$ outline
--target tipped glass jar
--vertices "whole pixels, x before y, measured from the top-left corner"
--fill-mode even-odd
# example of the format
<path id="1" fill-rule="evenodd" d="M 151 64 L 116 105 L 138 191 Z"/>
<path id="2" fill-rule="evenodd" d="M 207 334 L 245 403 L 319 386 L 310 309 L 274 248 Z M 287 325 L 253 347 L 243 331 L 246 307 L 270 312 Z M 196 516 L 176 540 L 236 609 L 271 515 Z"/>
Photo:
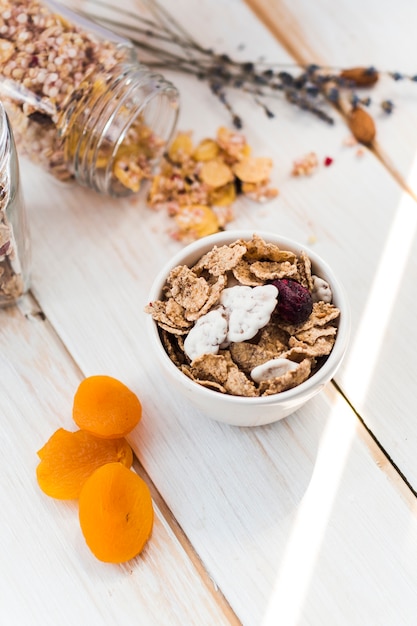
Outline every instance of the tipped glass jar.
<path id="1" fill-rule="evenodd" d="M 62 181 L 74 179 L 82 185 L 112 196 L 126 196 L 139 191 L 142 180 L 149 178 L 175 128 L 179 104 L 178 91 L 173 85 L 138 62 L 135 48 L 131 42 L 87 20 L 51 0 L 0 0 L 0 95 L 8 111 L 19 150 Z"/>
<path id="2" fill-rule="evenodd" d="M 29 277 L 30 250 L 28 229 L 24 204 L 21 190 L 17 155 L 12 133 L 8 119 L 3 107 L 0 101 L 0 307 L 13 304 L 21 297 L 28 287 Z"/>

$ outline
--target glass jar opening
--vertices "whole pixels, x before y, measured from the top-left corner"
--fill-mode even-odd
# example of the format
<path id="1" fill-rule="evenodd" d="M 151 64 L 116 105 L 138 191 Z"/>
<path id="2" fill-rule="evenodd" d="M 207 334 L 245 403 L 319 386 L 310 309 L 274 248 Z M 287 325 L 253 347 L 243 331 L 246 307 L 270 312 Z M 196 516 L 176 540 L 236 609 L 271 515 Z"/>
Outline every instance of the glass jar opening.
<path id="1" fill-rule="evenodd" d="M 85 81 L 73 95 L 70 103 L 66 106 L 60 125 L 64 159 L 77 181 L 102 193 L 118 197 L 131 195 L 138 192 L 143 182 L 151 177 L 153 169 L 161 156 L 175 129 L 179 107 L 179 97 L 176 88 L 160 76 L 137 64 L 124 63 L 119 65 L 110 72 L 98 74 Z"/>

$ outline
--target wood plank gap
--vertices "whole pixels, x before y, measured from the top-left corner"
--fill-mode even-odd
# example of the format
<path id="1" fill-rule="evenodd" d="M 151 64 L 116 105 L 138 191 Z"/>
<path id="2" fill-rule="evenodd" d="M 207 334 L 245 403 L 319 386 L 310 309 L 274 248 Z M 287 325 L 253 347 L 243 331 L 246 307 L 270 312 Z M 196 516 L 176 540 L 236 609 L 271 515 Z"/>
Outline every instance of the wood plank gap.
<path id="1" fill-rule="evenodd" d="M 349 406 L 358 420 L 361 427 L 359 434 L 368 447 L 379 468 L 387 474 L 389 479 L 398 486 L 401 494 L 415 515 L 417 515 L 417 492 L 413 487 L 403 472 L 375 435 L 340 387 L 333 379 L 332 381 L 333 385 Z"/>
<path id="2" fill-rule="evenodd" d="M 205 568 L 204 564 L 177 520 L 161 494 L 135 453 L 134 456 L 133 466 L 138 475 L 146 482 L 151 492 L 152 498 L 178 541 L 195 568 L 207 590 L 213 597 L 229 622 L 231 626 L 242 626 L 242 623 L 237 616 L 221 590 Z"/>

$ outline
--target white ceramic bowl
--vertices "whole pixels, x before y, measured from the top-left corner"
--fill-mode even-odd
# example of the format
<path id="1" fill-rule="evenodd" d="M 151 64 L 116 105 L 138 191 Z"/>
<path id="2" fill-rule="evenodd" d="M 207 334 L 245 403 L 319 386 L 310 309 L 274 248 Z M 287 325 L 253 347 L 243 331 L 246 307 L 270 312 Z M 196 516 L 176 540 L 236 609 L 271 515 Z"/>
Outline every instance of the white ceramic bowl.
<path id="1" fill-rule="evenodd" d="M 341 311 L 335 344 L 327 359 L 317 372 L 304 382 L 293 388 L 274 395 L 257 397 L 243 397 L 226 394 L 204 387 L 193 381 L 179 370 L 167 354 L 159 336 L 158 327 L 150 315 L 146 315 L 151 344 L 168 382 L 194 406 L 210 418 L 236 426 L 252 427 L 272 423 L 284 418 L 297 410 L 320 391 L 332 379 L 342 360 L 347 346 L 350 329 L 350 318 L 348 302 L 342 287 L 331 269 L 315 252 L 292 240 L 277 235 L 256 230 L 257 231 L 227 231 L 203 238 L 185 247 L 175 255 L 170 260 L 161 270 L 155 279 L 149 295 L 149 302 L 160 299 L 169 271 L 180 264 L 190 266 L 214 246 L 227 245 L 239 239 L 250 240 L 255 232 L 267 242 L 277 244 L 281 249 L 292 251 L 298 255 L 303 249 L 308 255 L 312 263 L 312 272 L 330 283 L 333 295 L 333 302 Z"/>

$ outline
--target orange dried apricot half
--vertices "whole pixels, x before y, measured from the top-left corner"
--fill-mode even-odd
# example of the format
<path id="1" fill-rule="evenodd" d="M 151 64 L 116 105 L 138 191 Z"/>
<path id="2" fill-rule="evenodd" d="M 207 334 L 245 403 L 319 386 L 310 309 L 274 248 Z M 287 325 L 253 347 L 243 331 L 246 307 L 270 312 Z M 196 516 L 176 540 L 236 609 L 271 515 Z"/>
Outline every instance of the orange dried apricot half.
<path id="1" fill-rule="evenodd" d="M 118 462 L 129 468 L 133 464 L 133 451 L 125 439 L 103 439 L 81 430 L 72 432 L 59 428 L 50 438 L 42 448 L 37 452 L 41 460 L 36 470 L 38 485 L 47 495 L 58 499 L 74 499 L 78 498 L 82 487 L 86 479 L 98 468 L 104 464 L 112 462 Z"/>
<path id="2" fill-rule="evenodd" d="M 111 563 L 120 563 L 130 560 L 141 552 L 152 532 L 154 514 L 151 496 L 149 489 L 145 482 L 135 473 L 119 463 L 109 463 L 96 470 L 86 481 L 81 491 L 79 502 L 79 519 L 82 532 L 88 546 L 97 559 Z"/>
<path id="3" fill-rule="evenodd" d="M 141 404 L 138 398 L 128 387 L 118 380 L 109 376 L 101 375 L 86 377 L 80 384 L 75 394 L 73 402 L 73 418 L 78 427 L 93 434 L 98 437 L 107 438 L 124 437 L 137 425 L 141 418 L 142 412 Z"/>

